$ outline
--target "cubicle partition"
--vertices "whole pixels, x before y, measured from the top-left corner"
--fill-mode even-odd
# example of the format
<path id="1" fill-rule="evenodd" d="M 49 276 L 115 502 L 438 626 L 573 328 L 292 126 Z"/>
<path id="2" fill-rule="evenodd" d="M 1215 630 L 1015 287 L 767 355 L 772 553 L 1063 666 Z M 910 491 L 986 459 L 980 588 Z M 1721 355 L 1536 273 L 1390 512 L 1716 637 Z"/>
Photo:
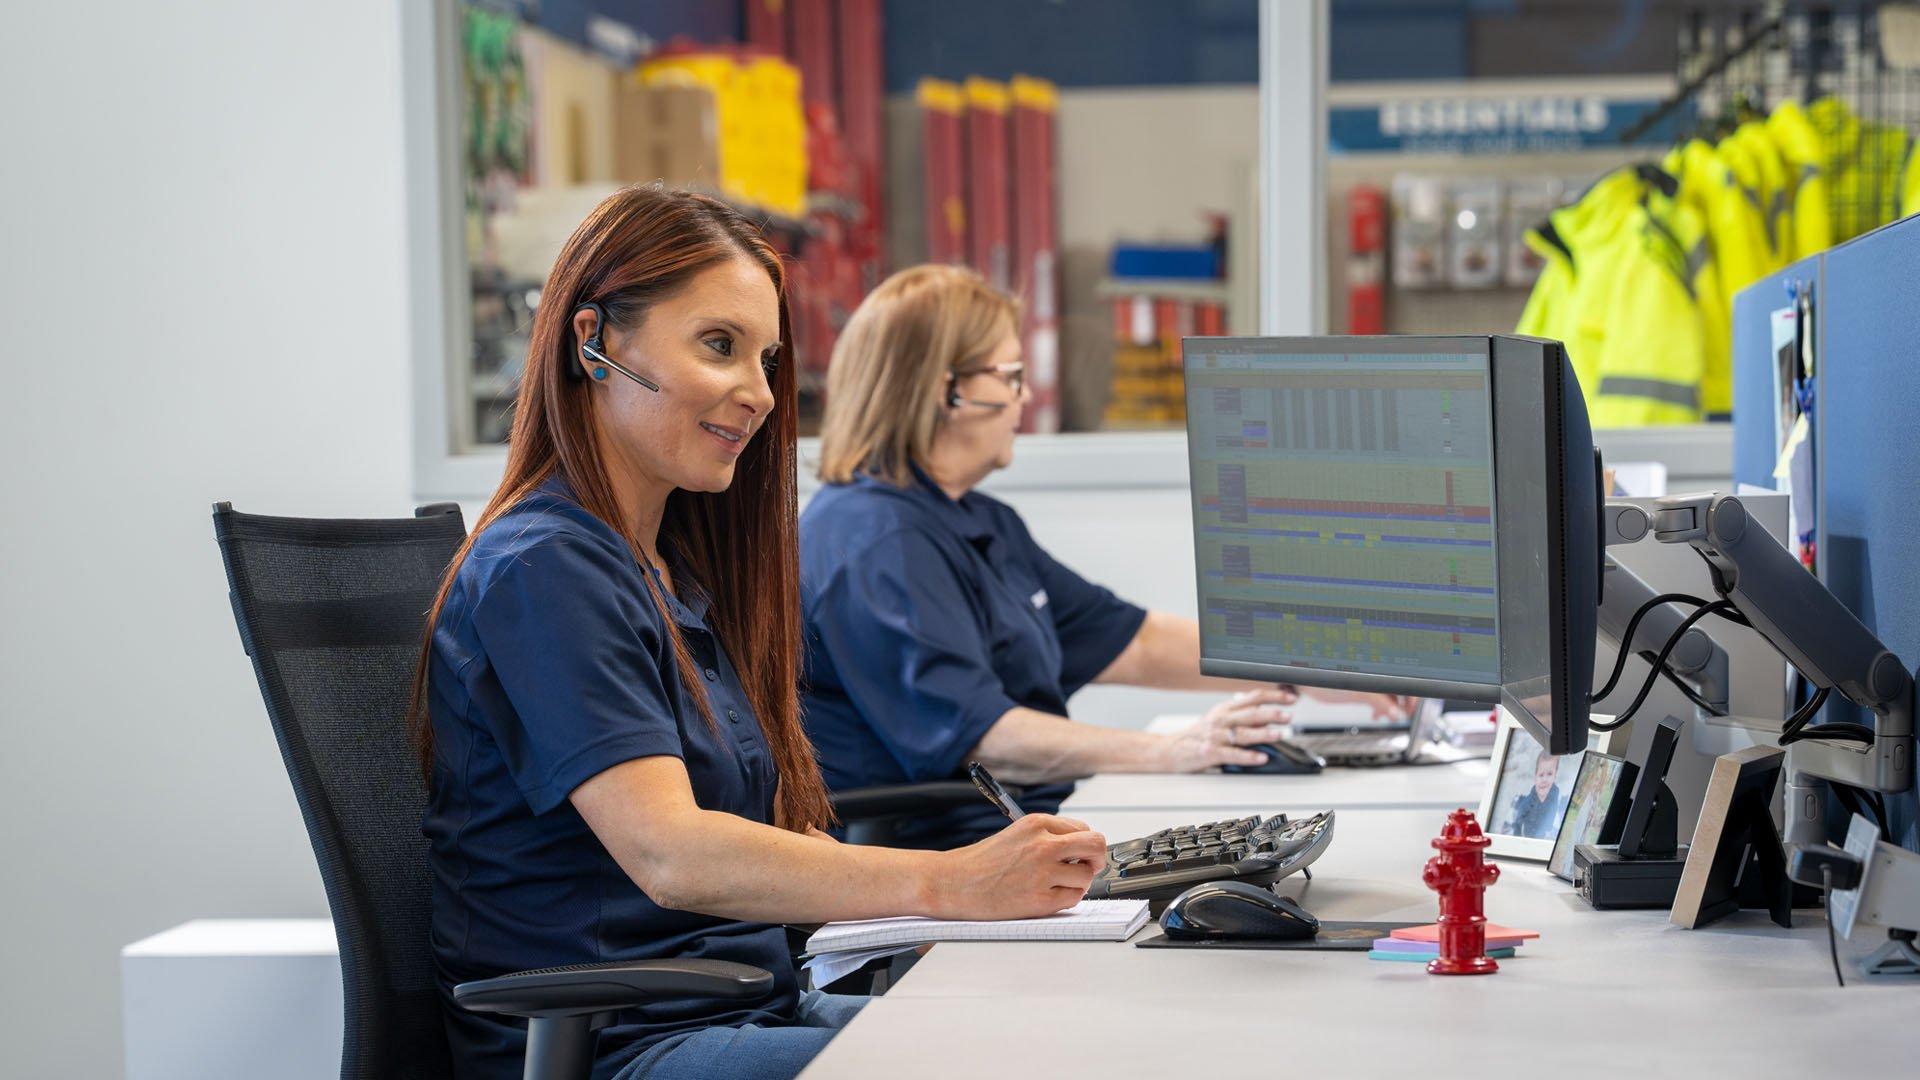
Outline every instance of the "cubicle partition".
<path id="1" fill-rule="evenodd" d="M 1739 293 L 1734 309 L 1735 475 L 1736 481 L 1775 487 L 1771 312 L 1787 305 L 1787 280 L 1808 281 L 1815 288 L 1815 456 L 1817 472 L 1817 543 L 1819 576 L 1910 668 L 1920 664 L 1920 441 L 1912 430 L 1920 407 L 1920 218 L 1908 218 L 1789 267 Z M 1892 838 L 1918 851 L 1915 790 L 1888 800 Z M 1840 699 L 1827 705 L 1824 719 L 1862 722 L 1857 706 Z"/>

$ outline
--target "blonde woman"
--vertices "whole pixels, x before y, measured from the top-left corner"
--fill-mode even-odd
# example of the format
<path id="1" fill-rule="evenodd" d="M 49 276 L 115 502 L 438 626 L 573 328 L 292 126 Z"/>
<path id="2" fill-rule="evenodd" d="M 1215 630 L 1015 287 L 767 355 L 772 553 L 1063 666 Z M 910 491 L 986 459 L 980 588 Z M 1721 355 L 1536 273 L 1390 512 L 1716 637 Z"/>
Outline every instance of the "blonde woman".
<path id="1" fill-rule="evenodd" d="M 992 473 L 1011 464 L 1026 390 L 1014 302 L 962 267 L 928 265 L 899 272 L 878 287 L 857 309 L 835 347 L 829 374 L 819 473 L 825 484 L 801 517 L 802 594 L 806 636 L 805 720 L 831 790 L 953 777 L 970 760 L 979 760 L 1003 780 L 1030 786 L 1022 807 L 1051 813 L 1071 790 L 1071 779 L 1099 772 L 1197 772 L 1224 765 L 1258 766 L 1268 759 L 1256 746 L 1279 739 L 1296 689 L 1201 676 L 1196 621 L 1132 605 L 1053 559 L 1033 538 L 1014 509 L 974 489 Z M 1234 693 L 1183 735 L 1167 736 L 1068 721 L 1067 700 L 1081 687 L 1093 682 Z M 907 825 L 899 844 L 942 848 L 971 842 L 1005 824 L 985 799 L 978 806 Z M 1405 716 L 1403 700 L 1373 698 L 1377 711 Z"/>

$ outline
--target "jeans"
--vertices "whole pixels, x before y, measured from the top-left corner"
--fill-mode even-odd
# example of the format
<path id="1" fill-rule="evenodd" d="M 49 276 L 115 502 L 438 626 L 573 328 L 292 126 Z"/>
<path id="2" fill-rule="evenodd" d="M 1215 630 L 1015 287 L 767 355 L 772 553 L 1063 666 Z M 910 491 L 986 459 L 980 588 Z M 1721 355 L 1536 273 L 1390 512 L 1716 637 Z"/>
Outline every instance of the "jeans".
<path id="1" fill-rule="evenodd" d="M 795 1077 L 860 1009 L 869 998 L 809 991 L 801 996 L 794 1025 L 771 1027 L 749 1024 L 736 1027 L 717 1026 L 672 1036 L 649 1048 L 617 1074 L 615 1080 L 785 1080 Z"/>

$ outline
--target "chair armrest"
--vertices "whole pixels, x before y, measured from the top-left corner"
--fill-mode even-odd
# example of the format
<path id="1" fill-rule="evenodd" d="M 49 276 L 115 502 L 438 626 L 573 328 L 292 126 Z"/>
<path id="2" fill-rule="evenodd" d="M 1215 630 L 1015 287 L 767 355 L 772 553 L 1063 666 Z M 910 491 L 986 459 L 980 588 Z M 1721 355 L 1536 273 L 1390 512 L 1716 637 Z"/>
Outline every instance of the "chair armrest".
<path id="1" fill-rule="evenodd" d="M 973 804 L 985 804 L 984 798 L 970 781 L 932 781 L 921 783 L 867 787 L 834 793 L 832 799 L 836 815 L 842 822 L 925 814 Z M 1021 792 L 1011 786 L 1008 791 L 1017 798 Z"/>
<path id="2" fill-rule="evenodd" d="M 471 1011 L 534 1018 L 586 1015 L 627 1008 L 662 999 L 681 997 L 715 997 L 738 1000 L 763 998 L 773 990 L 773 975 L 757 967 L 725 961 L 702 959 L 671 959 L 579 965 L 532 970 L 459 984 L 453 990 L 455 1002 Z"/>

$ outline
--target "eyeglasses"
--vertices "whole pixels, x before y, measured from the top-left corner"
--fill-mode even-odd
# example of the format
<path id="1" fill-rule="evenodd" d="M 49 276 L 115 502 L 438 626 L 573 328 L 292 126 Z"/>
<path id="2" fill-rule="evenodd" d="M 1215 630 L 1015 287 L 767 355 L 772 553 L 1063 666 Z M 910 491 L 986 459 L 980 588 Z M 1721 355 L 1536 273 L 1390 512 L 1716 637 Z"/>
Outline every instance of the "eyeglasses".
<path id="1" fill-rule="evenodd" d="M 988 374 L 1000 379 L 1006 384 L 1014 396 L 1018 397 L 1023 391 L 1025 379 L 1025 366 L 1023 362 L 1014 362 L 983 367 L 954 370 L 953 375 L 956 380 L 978 374 Z"/>

